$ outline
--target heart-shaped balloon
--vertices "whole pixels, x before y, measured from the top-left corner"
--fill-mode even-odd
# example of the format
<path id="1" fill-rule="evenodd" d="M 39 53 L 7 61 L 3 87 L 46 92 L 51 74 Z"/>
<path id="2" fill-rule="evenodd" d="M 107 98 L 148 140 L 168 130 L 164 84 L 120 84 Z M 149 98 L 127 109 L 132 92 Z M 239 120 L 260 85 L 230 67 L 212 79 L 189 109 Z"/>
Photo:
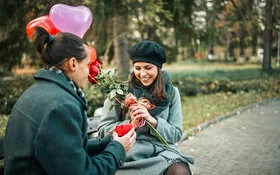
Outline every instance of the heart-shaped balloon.
<path id="1" fill-rule="evenodd" d="M 56 4 L 51 8 L 49 13 L 50 17 L 51 20 L 56 27 L 57 28 L 62 32 L 66 32 L 71 33 L 81 38 L 82 38 L 89 28 L 92 22 L 93 17 L 90 9 L 84 6 L 71 6 L 63 4 Z"/>
<path id="2" fill-rule="evenodd" d="M 27 24 L 26 29 L 27 36 L 31 39 L 32 39 L 32 36 L 35 30 L 35 27 L 41 27 L 45 29 L 49 34 L 54 35 L 60 32 L 54 25 L 50 19 L 49 15 L 44 15 L 46 16 L 42 16 L 35 19 L 31 21 Z"/>

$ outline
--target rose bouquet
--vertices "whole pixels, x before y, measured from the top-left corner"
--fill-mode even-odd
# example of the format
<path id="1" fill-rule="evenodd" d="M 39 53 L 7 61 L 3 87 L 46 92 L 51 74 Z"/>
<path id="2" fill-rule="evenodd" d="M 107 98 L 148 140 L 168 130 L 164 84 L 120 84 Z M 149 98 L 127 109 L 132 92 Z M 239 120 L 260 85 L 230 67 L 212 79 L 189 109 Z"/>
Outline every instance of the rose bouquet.
<path id="1" fill-rule="evenodd" d="M 116 70 L 110 71 L 105 72 L 102 68 L 102 63 L 100 60 L 96 60 L 96 61 L 90 64 L 89 67 L 89 74 L 88 78 L 89 82 L 93 84 L 97 84 L 96 88 L 99 88 L 102 93 L 105 94 L 112 103 L 111 110 L 115 105 L 120 104 L 122 108 L 127 108 L 130 110 L 133 105 L 141 105 L 145 106 L 148 110 L 153 109 L 155 106 L 147 99 L 143 98 L 137 99 L 133 94 L 129 93 L 128 92 L 128 85 L 127 81 L 123 81 L 118 78 L 117 79 Z M 147 125 L 155 134 L 159 140 L 165 147 L 169 147 L 167 142 L 165 140 L 158 132 L 153 126 L 150 122 L 147 121 L 143 118 L 141 118 L 137 121 L 133 121 L 131 122 L 132 126 L 136 129 L 141 127 L 147 124 Z M 122 135 L 124 134 L 123 132 Z"/>
<path id="2" fill-rule="evenodd" d="M 123 101 L 128 93 L 128 86 L 127 82 L 121 80 L 116 77 L 116 70 L 112 70 L 105 72 L 102 68 L 102 63 L 103 62 L 99 61 L 101 63 L 98 63 L 90 65 L 90 69 L 88 79 L 92 84 L 96 84 L 99 85 L 94 87 L 98 89 L 104 94 L 107 95 L 107 96 L 112 103 L 111 109 L 118 103 L 119 103 L 124 107 Z M 99 67 L 98 69 L 95 67 Z"/>

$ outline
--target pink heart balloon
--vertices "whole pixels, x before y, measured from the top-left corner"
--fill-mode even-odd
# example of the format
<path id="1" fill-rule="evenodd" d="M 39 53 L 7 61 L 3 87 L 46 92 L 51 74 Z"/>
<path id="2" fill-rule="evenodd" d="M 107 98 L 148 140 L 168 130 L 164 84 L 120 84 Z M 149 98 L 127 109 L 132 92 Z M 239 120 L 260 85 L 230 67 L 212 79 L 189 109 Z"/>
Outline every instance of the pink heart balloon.
<path id="1" fill-rule="evenodd" d="M 49 15 L 52 22 L 55 26 L 57 28 L 62 32 L 66 32 L 71 33 L 81 38 L 83 38 L 84 34 L 86 33 L 92 22 L 93 17 L 91 12 L 90 9 L 84 6 L 71 6 L 63 4 L 55 4 L 50 10 L 50 11 Z"/>

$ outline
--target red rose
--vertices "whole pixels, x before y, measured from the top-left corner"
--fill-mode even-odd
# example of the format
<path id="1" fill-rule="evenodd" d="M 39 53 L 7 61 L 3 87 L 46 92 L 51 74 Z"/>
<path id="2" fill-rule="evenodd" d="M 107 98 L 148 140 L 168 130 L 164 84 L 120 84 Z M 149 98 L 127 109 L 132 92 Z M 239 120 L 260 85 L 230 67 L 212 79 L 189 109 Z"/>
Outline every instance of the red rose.
<path id="1" fill-rule="evenodd" d="M 89 67 L 89 72 L 88 79 L 90 83 L 95 84 L 97 83 L 97 80 L 94 78 L 97 76 L 100 71 L 101 67 L 103 63 L 99 60 L 95 60 L 95 61 L 90 63 L 88 67 Z"/>

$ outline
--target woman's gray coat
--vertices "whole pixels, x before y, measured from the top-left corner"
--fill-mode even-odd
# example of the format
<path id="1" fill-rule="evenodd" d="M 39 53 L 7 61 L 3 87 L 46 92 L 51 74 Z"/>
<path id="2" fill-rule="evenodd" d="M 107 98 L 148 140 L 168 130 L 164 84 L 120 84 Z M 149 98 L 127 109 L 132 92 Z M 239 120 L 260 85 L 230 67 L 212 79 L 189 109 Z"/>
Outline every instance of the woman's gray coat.
<path id="1" fill-rule="evenodd" d="M 116 172 L 119 174 L 123 174 L 121 175 L 130 174 L 128 175 L 134 174 L 135 175 L 160 174 L 166 170 L 171 163 L 175 160 L 180 160 L 187 163 L 193 163 L 193 159 L 189 157 L 183 155 L 176 150 L 175 143 L 181 139 L 182 135 L 182 116 L 180 96 L 178 89 L 175 86 L 173 89 L 175 94 L 170 105 L 158 115 L 154 116 L 157 120 L 157 124 L 156 129 L 167 142 L 169 144 L 169 148 L 165 148 L 150 129 L 146 125 L 136 130 L 137 134 L 137 141 L 132 147 L 127 154 L 124 166 Z M 107 99 L 104 104 L 102 115 L 99 125 L 98 131 L 100 136 L 103 137 L 107 135 L 109 131 L 113 130 L 117 124 L 126 123 L 131 123 L 128 115 L 124 121 L 119 121 L 119 117 L 121 114 L 121 109 L 119 105 L 110 110 L 110 106 L 112 105 L 111 101 Z"/>

